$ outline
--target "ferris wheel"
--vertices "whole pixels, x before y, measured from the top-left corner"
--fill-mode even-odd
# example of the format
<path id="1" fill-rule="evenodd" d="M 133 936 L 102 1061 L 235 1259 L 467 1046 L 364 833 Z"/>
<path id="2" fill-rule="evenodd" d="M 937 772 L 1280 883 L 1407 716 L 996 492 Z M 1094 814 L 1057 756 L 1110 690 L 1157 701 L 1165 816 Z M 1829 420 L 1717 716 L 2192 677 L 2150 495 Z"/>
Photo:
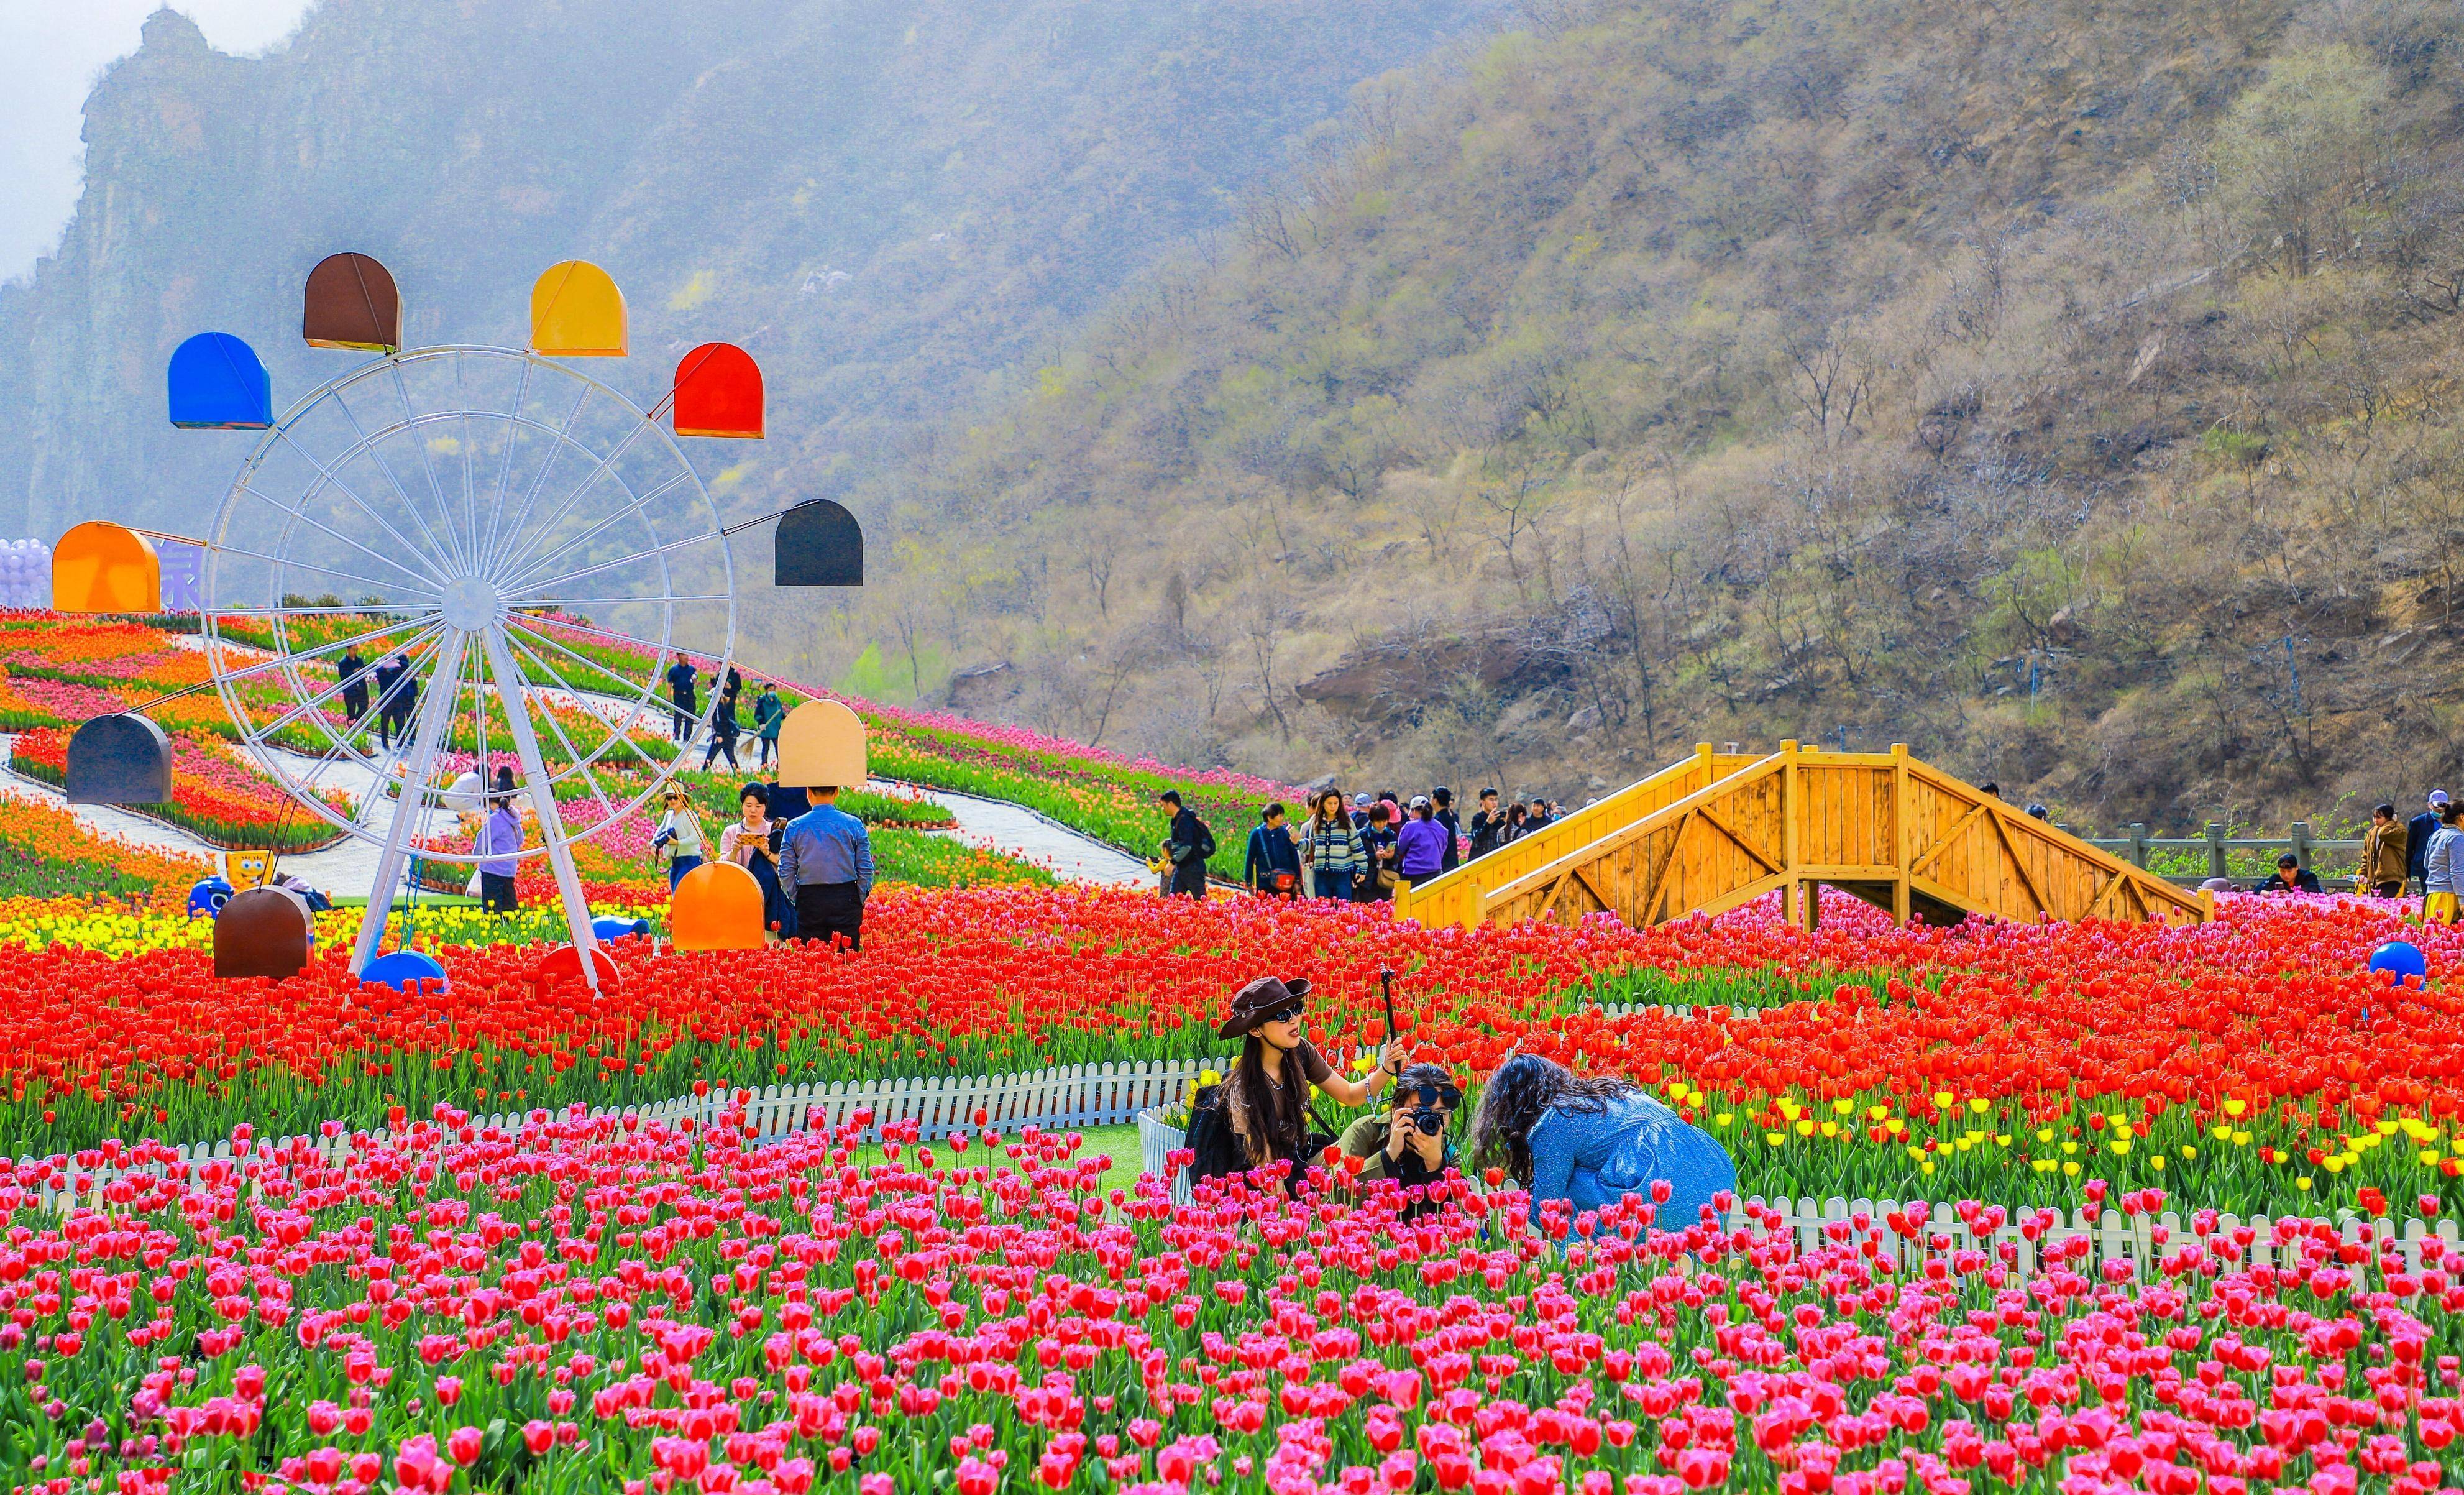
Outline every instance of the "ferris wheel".
<path id="1" fill-rule="evenodd" d="M 201 592 L 208 650 L 226 706 L 248 747 L 299 803 L 344 833 L 381 840 L 376 885 L 392 887 L 412 854 L 450 865 L 481 859 L 468 845 L 419 844 L 467 770 L 493 784 L 496 766 L 510 757 L 539 833 L 517 856 L 548 860 L 581 944 L 588 938 L 586 904 L 568 849 L 652 801 L 674 766 L 641 739 L 667 740 L 673 707 L 657 697 L 686 637 L 722 677 L 735 648 L 734 562 L 725 526 L 693 465 L 658 421 L 605 385 L 534 352 L 455 346 L 406 351 L 346 373 L 312 393 L 265 433 L 208 527 Z M 369 826 L 370 795 L 347 815 L 321 794 L 343 764 L 398 786 L 382 833 Z M 356 955 L 364 965 L 383 930 L 383 909 L 374 904 Z M 290 703 L 270 714 L 251 707 L 270 678 Z M 355 723 L 342 699 L 353 686 L 368 689 L 367 714 Z"/>
<path id="2" fill-rule="evenodd" d="M 578 260 L 553 267 L 533 290 L 531 346 L 401 346 L 401 301 L 389 273 L 367 256 L 337 255 L 319 265 L 307 282 L 302 325 L 309 344 L 375 353 L 275 416 L 264 367 L 239 338 L 208 332 L 184 344 L 170 365 L 170 416 L 182 428 L 261 431 L 198 543 L 203 641 L 211 684 L 250 755 L 303 811 L 379 852 L 351 969 L 364 971 L 382 944 L 394 897 L 414 862 L 467 868 L 509 854 L 477 851 L 460 817 L 480 804 L 515 801 L 528 814 L 517 859 L 552 869 L 583 978 L 599 986 L 592 920 L 571 850 L 655 802 L 716 704 L 737 646 L 735 532 L 780 520 L 775 561 L 780 585 L 861 585 L 861 536 L 850 515 L 823 500 L 728 525 L 677 437 L 763 435 L 760 371 L 740 348 L 709 343 L 685 355 L 666 397 L 649 409 L 562 360 L 625 355 L 624 300 L 605 272 Z M 143 579 L 113 598 L 114 545 L 141 570 L 153 554 L 142 533 L 88 524 L 61 541 L 74 569 L 81 532 L 101 550 L 87 570 L 98 611 L 136 611 Z M 71 741 L 72 797 L 79 741 L 160 742 L 160 728 L 106 717 Z"/>

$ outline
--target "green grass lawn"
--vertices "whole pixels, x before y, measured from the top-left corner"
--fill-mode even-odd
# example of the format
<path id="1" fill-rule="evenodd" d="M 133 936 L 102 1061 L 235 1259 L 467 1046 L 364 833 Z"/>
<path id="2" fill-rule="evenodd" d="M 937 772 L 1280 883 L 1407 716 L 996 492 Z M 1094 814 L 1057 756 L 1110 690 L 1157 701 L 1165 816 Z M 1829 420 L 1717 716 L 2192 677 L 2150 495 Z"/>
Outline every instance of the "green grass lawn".
<path id="1" fill-rule="evenodd" d="M 1137 1126 L 1132 1125 L 1080 1128 L 1084 1141 L 1080 1155 L 1103 1155 L 1111 1157 L 1111 1166 L 1104 1177 L 1103 1187 L 1107 1190 L 1116 1187 L 1127 1190 L 1134 1185 L 1140 1172 L 1140 1144 Z M 881 1161 L 882 1155 L 877 1147 L 867 1147 L 856 1161 L 866 1164 Z"/>

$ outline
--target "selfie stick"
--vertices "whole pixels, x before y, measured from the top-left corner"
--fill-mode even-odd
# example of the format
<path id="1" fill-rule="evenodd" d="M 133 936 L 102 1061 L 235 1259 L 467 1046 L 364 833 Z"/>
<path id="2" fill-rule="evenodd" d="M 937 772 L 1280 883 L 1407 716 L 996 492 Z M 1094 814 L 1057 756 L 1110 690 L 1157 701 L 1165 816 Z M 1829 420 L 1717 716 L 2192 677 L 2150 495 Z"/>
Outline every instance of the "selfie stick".
<path id="1" fill-rule="evenodd" d="M 1381 969 L 1379 973 L 1389 1044 L 1395 1043 L 1398 1036 L 1392 1000 L 1391 983 L 1395 972 L 1390 969 Z"/>

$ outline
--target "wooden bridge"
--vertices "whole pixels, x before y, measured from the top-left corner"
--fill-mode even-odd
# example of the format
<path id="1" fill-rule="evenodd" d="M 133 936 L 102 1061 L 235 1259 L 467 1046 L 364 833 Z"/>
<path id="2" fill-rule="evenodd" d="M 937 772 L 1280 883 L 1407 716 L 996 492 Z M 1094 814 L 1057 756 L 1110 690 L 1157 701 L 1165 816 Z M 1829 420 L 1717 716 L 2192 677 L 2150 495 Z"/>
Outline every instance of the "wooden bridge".
<path id="1" fill-rule="evenodd" d="M 1397 892 L 1397 914 L 1428 925 L 1572 921 L 1604 910 L 1639 928 L 1693 913 L 1716 915 L 1778 891 L 1791 922 L 1812 928 L 1819 919 L 1819 888 L 1833 887 L 1907 919 L 1945 926 L 1967 918 L 2204 922 L 2213 901 L 2189 892 L 1911 757 L 1903 744 L 1884 753 L 1832 752 L 1786 742 L 1769 756 L 1717 753 L 1705 743 L 1694 756 L 1441 877 Z"/>

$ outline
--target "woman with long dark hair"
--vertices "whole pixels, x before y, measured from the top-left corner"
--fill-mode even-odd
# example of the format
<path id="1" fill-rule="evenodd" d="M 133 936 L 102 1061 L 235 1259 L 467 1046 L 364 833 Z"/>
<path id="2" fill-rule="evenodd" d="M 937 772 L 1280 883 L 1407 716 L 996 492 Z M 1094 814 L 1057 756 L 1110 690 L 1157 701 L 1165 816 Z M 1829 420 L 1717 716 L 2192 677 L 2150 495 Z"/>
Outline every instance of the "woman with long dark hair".
<path id="1" fill-rule="evenodd" d="M 1510 1058 L 1488 1081 L 1471 1125 L 1468 1149 L 1474 1167 L 1500 1167 L 1529 1190 L 1530 1221 L 1539 1226 L 1547 1200 L 1565 1200 L 1574 1213 L 1609 1208 L 1630 1194 L 1649 1200 L 1655 1181 L 1666 1181 L 1671 1196 L 1658 1207 L 1655 1222 L 1663 1229 L 1684 1229 L 1718 1193 L 1736 1189 L 1735 1165 L 1718 1142 L 1623 1078 L 1581 1077 L 1540 1056 L 1525 1054 Z"/>
<path id="2" fill-rule="evenodd" d="M 1218 1037 L 1243 1038 L 1243 1052 L 1224 1082 L 1200 1099 L 1192 1119 L 1193 1176 L 1200 1178 L 1243 1172 L 1281 1161 L 1292 1165 L 1289 1176 L 1296 1178 L 1314 1151 L 1335 1141 L 1331 1133 L 1320 1138 L 1312 1129 L 1307 1096 L 1312 1084 L 1343 1106 L 1361 1106 L 1391 1083 L 1400 1060 L 1399 1044 L 1390 1040 L 1377 1067 L 1359 1081 L 1342 1076 L 1306 1038 L 1303 1018 L 1309 982 L 1264 977 L 1245 985 L 1236 995 Z"/>

